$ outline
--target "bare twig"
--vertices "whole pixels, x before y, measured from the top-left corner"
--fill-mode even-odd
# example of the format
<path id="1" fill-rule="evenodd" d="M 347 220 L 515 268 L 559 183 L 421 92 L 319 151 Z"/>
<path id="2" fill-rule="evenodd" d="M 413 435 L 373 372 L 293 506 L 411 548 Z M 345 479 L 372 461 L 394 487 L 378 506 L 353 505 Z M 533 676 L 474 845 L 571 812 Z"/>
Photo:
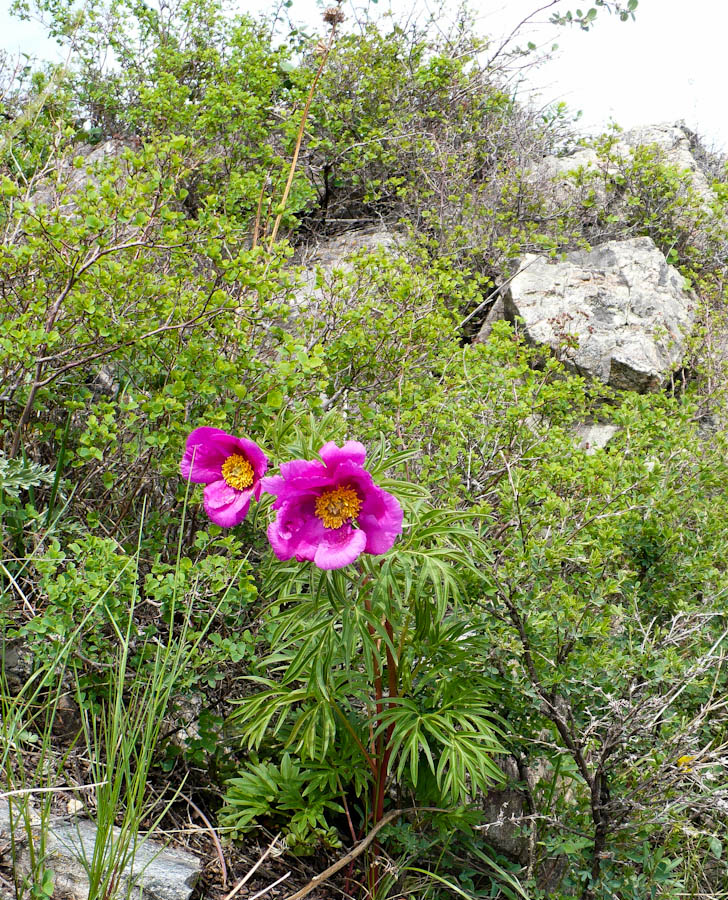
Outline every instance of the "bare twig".
<path id="1" fill-rule="evenodd" d="M 381 829 L 400 816 L 411 812 L 447 812 L 443 809 L 432 807 L 412 807 L 397 810 L 393 810 L 384 815 L 363 840 L 344 856 L 310 881 L 306 886 L 295 893 L 288 896 L 285 900 L 301 900 L 317 887 L 327 880 L 363 853 L 372 843 Z M 229 896 L 224 899 L 229 900 Z"/>
<path id="2" fill-rule="evenodd" d="M 264 861 L 273 850 L 280 836 L 276 836 L 268 847 L 258 860 L 253 866 L 233 889 L 230 893 L 227 894 L 223 900 L 231 900 L 242 888 L 250 879 Z"/>
<path id="3" fill-rule="evenodd" d="M 184 796 L 183 798 L 203 821 L 206 826 L 215 846 L 221 869 L 222 886 L 224 889 L 227 885 L 227 869 L 221 844 L 214 828 L 207 817 L 199 807 L 188 797 Z"/>
<path id="4" fill-rule="evenodd" d="M 35 616 L 36 613 L 32 605 L 11 572 L 7 568 L 0 560 L 0 567 L 15 589 L 21 598 L 25 607 L 31 618 Z"/>
<path id="5" fill-rule="evenodd" d="M 289 871 L 267 887 L 256 893 L 249 900 L 256 900 L 266 894 L 272 890 L 277 886 L 290 877 L 291 872 Z"/>
<path id="6" fill-rule="evenodd" d="M 459 322 L 455 330 L 458 332 L 474 317 L 492 300 L 498 297 L 509 283 L 530 266 L 534 260 L 521 267 L 501 284 L 488 294 L 484 300 L 480 303 L 463 319 Z"/>
<path id="7" fill-rule="evenodd" d="M 546 10 L 556 5 L 559 0 L 551 0 L 551 1 L 533 11 L 523 18 L 503 41 L 492 56 L 488 59 L 487 66 L 489 69 L 494 62 L 524 25 L 534 18 L 537 14 Z"/>
<path id="8" fill-rule="evenodd" d="M 105 786 L 108 782 L 106 781 L 94 783 L 74 786 L 61 787 L 27 788 L 13 790 L 5 792 L 0 792 L 0 801 L 9 797 L 40 793 L 49 793 L 72 792 L 84 790 L 91 788 Z"/>

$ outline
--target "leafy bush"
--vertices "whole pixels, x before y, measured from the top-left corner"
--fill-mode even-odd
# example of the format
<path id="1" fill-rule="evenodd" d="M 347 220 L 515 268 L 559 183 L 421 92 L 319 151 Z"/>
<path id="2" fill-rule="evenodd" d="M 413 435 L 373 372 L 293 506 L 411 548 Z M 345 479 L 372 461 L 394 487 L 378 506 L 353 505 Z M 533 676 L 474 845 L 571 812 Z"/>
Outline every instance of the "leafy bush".
<path id="1" fill-rule="evenodd" d="M 87 742 L 102 765 L 110 745 L 92 723 L 115 705 L 137 711 L 143 685 L 155 680 L 164 707 L 145 752 L 145 770 L 173 793 L 181 780 L 233 838 L 260 824 L 281 829 L 298 853 L 357 840 L 373 825 L 412 807 L 446 809 L 386 826 L 373 845 L 369 884 L 434 897 L 452 894 L 579 898 L 712 896 L 728 884 L 722 838 L 726 826 L 724 663 L 728 499 L 719 364 L 706 344 L 725 302 L 726 176 L 718 161 L 710 164 L 714 197 L 707 199 L 652 146 L 617 154 L 614 134 L 597 142 L 598 171 L 575 171 L 560 206 L 533 174 L 539 159 L 571 142 L 563 108 L 541 117 L 519 106 L 467 23 L 445 40 L 421 28 L 365 28 L 335 41 L 304 125 L 298 167 L 290 166 L 306 100 L 323 56 L 299 34 L 276 44 L 264 24 L 226 16 L 214 0 L 158 10 L 137 3 L 87 4 L 84 29 L 64 5 L 42 0 L 38 6 L 73 52 L 70 66 L 4 76 L 0 153 L 0 421 L 1 606 L 4 648 L 22 643 L 32 655 L 31 685 L 17 698 L 3 689 L 3 719 L 23 730 L 21 745 L 56 746 L 48 717 L 18 711 L 29 696 L 53 710 L 70 679 Z M 624 395 L 573 376 L 500 322 L 484 344 L 470 344 L 471 331 L 523 252 L 557 253 L 592 241 L 649 234 L 698 294 L 702 328 L 685 371 L 663 395 Z M 200 424 L 251 437 L 269 452 L 271 463 L 314 456 L 324 441 L 357 438 L 368 446 L 373 473 L 406 506 L 406 527 L 393 552 L 335 571 L 271 559 L 263 533 L 271 512 L 264 501 L 233 532 L 205 522 L 198 489 L 178 477 L 185 437 Z M 398 223 L 398 248 L 358 253 L 345 268 L 302 277 L 293 254 L 311 238 L 346 228 L 351 221 Z M 578 445 L 574 426 L 609 421 L 619 428 L 607 447 L 588 453 Z M 503 781 L 517 811 L 513 822 L 487 822 L 483 796 Z M 161 646 L 185 658 L 171 689 L 158 665 Z M 376 865 L 385 846 L 402 859 L 397 873 Z M 122 632 L 125 680 L 112 682 Z M 14 787 L 21 775 L 5 752 L 3 771 Z M 509 850 L 498 844 L 499 827 L 511 827 Z M 110 50 L 119 64 L 110 70 L 99 61 Z M 272 240 L 277 217 L 288 240 Z"/>

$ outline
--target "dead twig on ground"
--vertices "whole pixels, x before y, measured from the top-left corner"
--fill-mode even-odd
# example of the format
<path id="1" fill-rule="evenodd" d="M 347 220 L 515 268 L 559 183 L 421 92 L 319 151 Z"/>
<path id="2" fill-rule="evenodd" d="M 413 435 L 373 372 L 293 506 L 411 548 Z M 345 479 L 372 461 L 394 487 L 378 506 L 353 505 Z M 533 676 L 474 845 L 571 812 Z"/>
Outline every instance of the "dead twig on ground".
<path id="1" fill-rule="evenodd" d="M 306 886 L 295 893 L 288 896 L 285 900 L 301 900 L 317 887 L 327 880 L 355 859 L 369 847 L 376 837 L 379 831 L 399 816 L 414 812 L 447 812 L 443 809 L 431 807 L 412 807 L 391 811 L 383 816 L 362 841 L 344 856 L 310 881 Z M 231 900 L 227 896 L 224 900 Z"/>

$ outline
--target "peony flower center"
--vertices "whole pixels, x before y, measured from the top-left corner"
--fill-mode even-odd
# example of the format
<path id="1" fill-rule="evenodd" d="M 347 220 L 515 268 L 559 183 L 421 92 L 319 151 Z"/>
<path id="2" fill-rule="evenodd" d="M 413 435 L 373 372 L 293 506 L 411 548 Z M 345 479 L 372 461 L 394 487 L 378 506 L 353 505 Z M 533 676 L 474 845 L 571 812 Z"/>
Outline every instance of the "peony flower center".
<path id="1" fill-rule="evenodd" d="M 358 515 L 361 509 L 362 502 L 355 490 L 350 487 L 340 486 L 322 494 L 316 499 L 315 514 L 323 523 L 326 528 L 337 529 Z"/>
<path id="2" fill-rule="evenodd" d="M 226 459 L 221 468 L 222 477 L 228 485 L 237 490 L 243 490 L 250 487 L 253 483 L 254 479 L 254 474 L 253 469 L 250 463 L 243 455 L 237 454 L 233 454 Z"/>

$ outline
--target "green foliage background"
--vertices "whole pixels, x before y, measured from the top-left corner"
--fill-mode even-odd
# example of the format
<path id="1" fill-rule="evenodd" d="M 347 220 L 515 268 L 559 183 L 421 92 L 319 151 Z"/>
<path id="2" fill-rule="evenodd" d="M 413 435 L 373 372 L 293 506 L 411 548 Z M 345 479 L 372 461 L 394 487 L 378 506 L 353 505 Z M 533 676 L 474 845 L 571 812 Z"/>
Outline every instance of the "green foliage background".
<path id="1" fill-rule="evenodd" d="M 62 651 L 83 715 L 101 709 L 111 694 L 109 670 L 119 629 L 137 636 L 128 664 L 132 679 L 147 677 L 154 642 L 183 640 L 171 609 L 183 598 L 186 637 L 195 648 L 176 686 L 154 756 L 155 787 L 172 793 L 181 781 L 233 839 L 257 824 L 283 830 L 299 853 L 347 843 L 366 820 L 366 776 L 356 743 L 321 704 L 334 695 L 353 732 L 366 726 L 367 630 L 346 632 L 361 608 L 357 580 L 272 564 L 265 543 L 266 505 L 230 534 L 206 522 L 196 488 L 188 498 L 177 469 L 187 433 L 203 423 L 253 438 L 277 461 L 313 454 L 326 439 L 365 442 L 407 507 L 409 531 L 384 564 L 401 603 L 386 615 L 411 614 L 414 625 L 402 662 L 412 674 L 407 700 L 388 712 L 404 724 L 387 793 L 388 806 L 443 808 L 389 827 L 383 844 L 400 863 L 398 888 L 423 898 L 452 896 L 452 883 L 471 897 L 593 898 L 716 897 L 727 891 L 725 654 L 728 535 L 728 457 L 722 412 L 726 380 L 711 340 L 723 320 L 726 288 L 728 178 L 721 160 L 709 158 L 715 198 L 708 204 L 654 146 L 618 156 L 613 133 L 594 144 L 604 168 L 568 174 L 570 197 L 554 210 L 547 187 L 531 176 L 535 160 L 574 145 L 563 109 L 539 116 L 520 106 L 466 18 L 446 37 L 421 26 L 374 26 L 338 36 L 313 99 L 289 200 L 280 205 L 304 105 L 322 50 L 300 33 L 277 41 L 266 23 L 227 15 L 214 0 L 153 8 L 126 0 L 88 3 L 82 25 L 66 3 L 47 0 L 37 4 L 71 52 L 70 65 L 19 69 L 4 61 L 0 133 L 0 492 L 3 649 L 25 648 L 35 671 L 46 671 Z M 485 343 L 470 342 L 494 293 L 525 251 L 550 254 L 616 237 L 650 235 L 697 293 L 701 321 L 680 377 L 656 395 L 619 394 L 575 376 L 526 345 L 511 325 L 500 323 Z M 307 301 L 297 255 L 307 243 L 343 232 L 353 223 L 396 227 L 398 250 L 360 251 L 345 270 L 318 273 L 316 299 Z M 484 810 L 504 790 L 519 809 L 511 841 L 501 841 Z M 620 426 L 609 446 L 586 454 L 574 438 L 574 425 L 594 420 Z M 463 732 L 492 736 L 486 752 L 470 753 Z M 271 246 L 271 227 L 280 213 L 285 238 Z"/>

